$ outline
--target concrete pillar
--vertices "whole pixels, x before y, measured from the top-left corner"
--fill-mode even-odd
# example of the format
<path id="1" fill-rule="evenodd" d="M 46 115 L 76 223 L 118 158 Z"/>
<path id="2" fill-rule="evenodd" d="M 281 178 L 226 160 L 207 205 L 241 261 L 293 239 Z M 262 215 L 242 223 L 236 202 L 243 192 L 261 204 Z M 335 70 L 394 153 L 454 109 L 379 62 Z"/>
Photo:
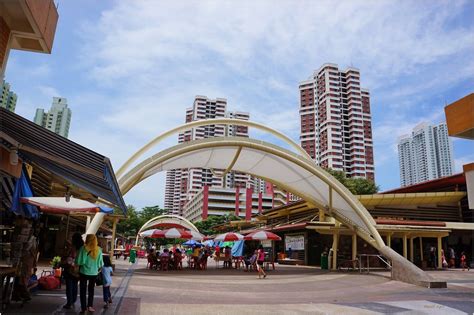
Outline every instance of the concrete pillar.
<path id="1" fill-rule="evenodd" d="M 442 246 L 442 238 L 443 237 L 439 236 L 437 238 L 437 269 L 442 269 L 442 258 L 441 254 Z"/>
<path id="2" fill-rule="evenodd" d="M 413 248 L 414 246 L 413 237 L 410 237 L 410 260 L 413 264 L 414 260 L 414 248 Z"/>
<path id="3" fill-rule="evenodd" d="M 408 235 L 404 234 L 402 239 L 403 241 L 403 255 L 406 260 L 407 258 L 407 236 Z"/>
<path id="4" fill-rule="evenodd" d="M 356 260 L 357 258 L 357 234 L 353 234 L 352 237 L 352 260 Z"/>
<path id="5" fill-rule="evenodd" d="M 86 232 L 86 234 L 96 234 L 102 223 L 106 214 L 103 212 L 97 212 L 92 220 L 88 226 Z M 88 216 L 89 220 L 91 219 Z"/>
<path id="6" fill-rule="evenodd" d="M 387 236 L 387 246 L 390 247 L 391 247 L 391 236 L 390 232 Z"/>
<path id="7" fill-rule="evenodd" d="M 337 257 L 338 247 L 339 237 L 339 233 L 337 230 L 333 235 L 333 241 L 332 250 L 333 254 L 332 259 L 332 270 L 337 270 Z"/>
<path id="8" fill-rule="evenodd" d="M 91 218 L 92 217 L 88 216 L 86 218 L 86 235 L 87 233 L 87 232 L 89 228 L 91 222 Z"/>

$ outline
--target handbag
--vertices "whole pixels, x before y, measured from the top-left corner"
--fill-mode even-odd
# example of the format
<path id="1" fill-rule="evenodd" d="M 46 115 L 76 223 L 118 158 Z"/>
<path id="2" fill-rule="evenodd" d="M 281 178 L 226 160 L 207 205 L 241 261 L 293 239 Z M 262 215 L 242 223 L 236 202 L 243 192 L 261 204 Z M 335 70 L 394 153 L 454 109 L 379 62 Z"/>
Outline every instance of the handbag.
<path id="1" fill-rule="evenodd" d="M 69 272 L 72 277 L 79 279 L 80 277 L 80 266 L 78 265 L 74 265 L 70 268 Z"/>
<path id="2" fill-rule="evenodd" d="M 100 270 L 96 278 L 95 282 L 96 286 L 102 286 L 104 282 L 103 275 L 101 271 Z"/>

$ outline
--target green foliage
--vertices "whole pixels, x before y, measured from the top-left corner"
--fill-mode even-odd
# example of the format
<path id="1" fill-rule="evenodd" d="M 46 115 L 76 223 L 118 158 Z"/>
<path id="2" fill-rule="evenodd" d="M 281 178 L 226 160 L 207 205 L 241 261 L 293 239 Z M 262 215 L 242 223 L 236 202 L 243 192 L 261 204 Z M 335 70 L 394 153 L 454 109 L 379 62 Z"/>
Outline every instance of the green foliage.
<path id="1" fill-rule="evenodd" d="M 144 223 L 153 218 L 162 215 L 167 214 L 167 211 L 163 209 L 156 205 L 157 206 L 144 207 L 140 213 L 139 211 L 139 217 L 144 220 L 143 224 Z"/>
<path id="2" fill-rule="evenodd" d="M 234 215 L 227 215 L 225 216 L 210 216 L 204 221 L 196 222 L 195 225 L 199 230 L 202 234 L 209 235 L 217 234 L 220 232 L 214 229 L 216 228 L 214 227 L 224 224 L 224 223 L 236 220 L 241 220 L 240 218 Z"/>
<path id="3" fill-rule="evenodd" d="M 348 178 L 344 171 L 338 171 L 330 169 L 324 169 L 333 176 L 346 187 L 354 194 L 356 195 L 373 194 L 378 192 L 379 188 L 373 181 L 363 178 Z"/>
<path id="4" fill-rule="evenodd" d="M 61 257 L 59 256 L 55 256 L 50 262 L 51 267 L 54 268 L 59 268 L 61 263 Z"/>
<path id="5" fill-rule="evenodd" d="M 136 236 L 140 228 L 149 220 L 154 217 L 167 213 L 166 210 L 162 209 L 158 206 L 143 207 L 142 211 L 137 211 L 135 207 L 131 205 L 127 205 L 127 218 L 120 220 L 117 225 L 117 233 L 126 236 Z M 115 213 L 121 214 L 121 209 L 115 209 Z"/>

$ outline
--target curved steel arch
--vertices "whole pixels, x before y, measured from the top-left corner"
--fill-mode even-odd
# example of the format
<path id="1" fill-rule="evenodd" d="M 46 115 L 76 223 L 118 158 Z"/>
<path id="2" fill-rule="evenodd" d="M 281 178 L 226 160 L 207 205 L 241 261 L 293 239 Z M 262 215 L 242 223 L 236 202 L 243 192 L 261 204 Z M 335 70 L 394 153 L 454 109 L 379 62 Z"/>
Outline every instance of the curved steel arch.
<path id="1" fill-rule="evenodd" d="M 200 231 L 197 228 L 193 223 L 186 219 L 180 216 L 176 215 L 166 214 L 168 215 L 163 215 L 157 216 L 147 221 L 140 229 L 137 234 L 139 234 L 144 231 L 162 222 L 164 223 L 177 224 L 178 224 L 189 229 L 198 232 Z"/>
<path id="2" fill-rule="evenodd" d="M 322 204 L 315 196 L 309 195 L 291 186 L 278 181 L 274 178 L 269 177 L 265 178 L 310 202 L 323 208 L 338 220 L 353 228 L 358 235 L 378 249 L 385 247 L 383 240 L 375 227 L 375 222 L 371 216 L 365 208 L 352 193 L 337 180 L 318 166 L 311 160 L 280 147 L 261 141 L 240 137 L 220 137 L 191 141 L 177 145 L 162 151 L 156 154 L 137 165 L 119 180 L 119 186 L 124 195 L 132 188 L 146 178 L 162 170 L 158 166 L 163 163 L 200 150 L 204 151 L 219 147 L 230 147 L 235 149 L 242 148 L 249 148 L 287 161 L 292 165 L 299 167 L 315 176 L 322 181 L 328 186 L 328 192 L 333 190 L 339 194 L 351 208 L 350 211 L 354 211 L 362 222 L 364 226 L 357 225 L 347 217 L 340 211 L 333 209 L 331 204 Z M 188 165 L 192 168 L 197 167 L 209 167 L 209 161 L 201 165 Z M 259 177 L 263 177 L 257 171 L 251 174 Z M 246 172 L 245 170 L 235 170 Z"/>
<path id="3" fill-rule="evenodd" d="M 148 150 L 159 142 L 175 133 L 184 131 L 192 128 L 214 124 L 235 125 L 235 124 L 250 127 L 254 127 L 261 130 L 266 131 L 289 144 L 304 156 L 311 159 L 307 152 L 300 146 L 288 137 L 282 133 L 265 125 L 250 121 L 230 118 L 217 118 L 215 119 L 208 119 L 195 121 L 184 124 L 167 131 L 154 138 L 130 157 L 119 169 L 116 173 L 116 177 L 120 178 L 130 165 L 134 162 Z"/>

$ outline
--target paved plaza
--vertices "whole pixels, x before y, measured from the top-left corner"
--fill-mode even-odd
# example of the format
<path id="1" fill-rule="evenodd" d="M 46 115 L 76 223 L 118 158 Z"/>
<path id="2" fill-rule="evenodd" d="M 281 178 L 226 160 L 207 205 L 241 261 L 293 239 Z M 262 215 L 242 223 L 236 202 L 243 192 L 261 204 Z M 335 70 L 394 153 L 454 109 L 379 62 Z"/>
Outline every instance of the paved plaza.
<path id="1" fill-rule="evenodd" d="M 267 279 L 257 279 L 257 274 L 234 269 L 216 269 L 214 264 L 210 263 L 207 270 L 201 271 L 185 269 L 181 271 L 158 271 L 146 269 L 146 260 L 141 260 L 133 266 L 120 259 L 117 263 L 113 286 L 114 304 L 106 311 L 102 310 L 101 288 L 97 287 L 95 300 L 96 314 L 295 314 L 371 314 L 390 313 L 461 314 L 474 312 L 474 272 L 457 270 L 433 271 L 429 274 L 448 282 L 448 289 L 429 289 L 391 280 L 383 273 L 366 275 L 353 272 L 345 273 L 323 271 L 317 268 L 298 266 L 276 266 L 276 270 L 269 271 Z M 76 305 L 76 311 L 64 311 L 61 307 L 65 302 L 63 288 L 57 291 L 40 291 L 29 303 L 22 307 L 14 302 L 5 314 L 31 313 L 54 314 L 76 314 L 79 310 L 79 301 Z"/>

